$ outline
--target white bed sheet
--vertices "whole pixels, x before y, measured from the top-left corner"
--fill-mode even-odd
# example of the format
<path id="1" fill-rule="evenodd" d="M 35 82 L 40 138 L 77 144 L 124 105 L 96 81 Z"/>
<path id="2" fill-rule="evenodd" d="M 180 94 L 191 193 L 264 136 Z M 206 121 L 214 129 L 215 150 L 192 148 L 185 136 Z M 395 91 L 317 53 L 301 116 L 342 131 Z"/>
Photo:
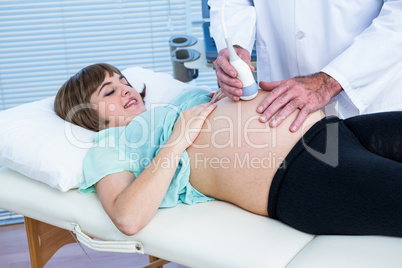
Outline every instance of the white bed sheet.
<path id="1" fill-rule="evenodd" d="M 117 230 L 102 208 L 96 194 L 79 194 L 76 189 L 63 193 L 40 182 L 33 180 L 3 166 L 0 170 L 0 207 L 67 230 L 72 230 L 72 222 L 78 223 L 85 234 L 105 240 L 112 240 L 138 241 L 142 243 L 145 253 L 191 267 L 309 267 L 402 267 L 402 238 L 374 236 L 315 236 L 297 231 L 278 221 L 252 214 L 228 203 L 217 201 L 190 206 L 186 205 L 179 205 L 173 208 L 158 210 L 154 218 L 145 228 L 135 235 L 128 237 Z"/>

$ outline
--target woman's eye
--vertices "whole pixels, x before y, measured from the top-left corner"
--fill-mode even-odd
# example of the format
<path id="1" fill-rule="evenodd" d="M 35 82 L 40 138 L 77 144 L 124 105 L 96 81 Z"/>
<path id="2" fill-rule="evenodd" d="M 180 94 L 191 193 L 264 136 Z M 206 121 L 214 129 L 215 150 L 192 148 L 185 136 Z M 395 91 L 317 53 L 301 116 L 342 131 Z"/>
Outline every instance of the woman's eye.
<path id="1" fill-rule="evenodd" d="M 106 94 L 105 95 L 105 96 L 109 96 L 113 94 L 115 91 L 113 90 L 111 91 Z"/>
<path id="2" fill-rule="evenodd" d="M 129 87 L 133 88 L 128 81 L 127 81 L 124 77 L 121 81 L 122 84 Z"/>

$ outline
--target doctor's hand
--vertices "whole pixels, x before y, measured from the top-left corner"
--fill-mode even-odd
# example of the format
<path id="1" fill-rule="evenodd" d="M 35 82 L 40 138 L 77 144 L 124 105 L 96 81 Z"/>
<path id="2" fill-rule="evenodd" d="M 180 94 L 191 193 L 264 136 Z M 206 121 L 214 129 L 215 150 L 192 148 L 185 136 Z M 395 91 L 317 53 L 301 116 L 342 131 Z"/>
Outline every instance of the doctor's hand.
<path id="1" fill-rule="evenodd" d="M 236 101 L 240 101 L 240 96 L 243 94 L 242 89 L 242 82 L 237 78 L 237 71 L 230 63 L 229 53 L 227 48 L 220 50 L 217 58 L 214 63 L 216 69 L 216 73 L 219 85 L 225 95 L 231 99 Z M 239 46 L 235 45 L 234 47 L 236 52 L 240 58 L 250 66 L 251 71 L 254 71 L 254 68 L 251 64 L 251 57 L 249 52 L 245 49 Z"/>
<path id="2" fill-rule="evenodd" d="M 260 120 L 262 122 L 266 122 L 279 111 L 280 111 L 270 123 L 270 127 L 275 127 L 282 123 L 286 117 L 293 113 L 297 109 L 301 109 L 295 120 L 290 127 L 290 131 L 293 132 L 297 131 L 306 119 L 310 113 L 314 112 L 324 107 L 332 97 L 336 96 L 342 89 L 341 85 L 334 79 L 328 75 L 322 72 L 302 77 L 296 77 L 286 80 L 270 82 L 260 82 L 260 88 L 271 92 L 260 104 L 257 108 L 257 112 L 262 113 Z"/>

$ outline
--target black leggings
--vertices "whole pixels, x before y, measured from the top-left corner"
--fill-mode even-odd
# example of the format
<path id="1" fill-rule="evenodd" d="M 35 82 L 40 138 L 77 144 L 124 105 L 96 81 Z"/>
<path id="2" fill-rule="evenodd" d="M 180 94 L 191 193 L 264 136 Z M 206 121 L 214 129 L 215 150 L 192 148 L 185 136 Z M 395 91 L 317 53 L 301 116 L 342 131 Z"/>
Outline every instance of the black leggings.
<path id="1" fill-rule="evenodd" d="M 268 203 L 268 213 L 271 218 L 275 218 L 301 231 L 314 234 L 367 235 L 402 236 L 402 112 L 387 112 L 353 117 L 345 120 L 341 120 L 335 117 L 325 118 L 315 124 L 298 142 L 286 158 L 282 166 L 275 175 L 271 186 Z"/>

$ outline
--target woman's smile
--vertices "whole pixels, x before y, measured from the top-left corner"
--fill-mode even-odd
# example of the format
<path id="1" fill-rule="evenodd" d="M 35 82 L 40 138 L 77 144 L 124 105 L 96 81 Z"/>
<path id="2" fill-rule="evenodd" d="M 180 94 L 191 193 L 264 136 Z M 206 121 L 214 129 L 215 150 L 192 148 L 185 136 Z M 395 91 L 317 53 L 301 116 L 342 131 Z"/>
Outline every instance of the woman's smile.
<path id="1" fill-rule="evenodd" d="M 138 103 L 137 99 L 134 97 L 130 97 L 129 101 L 128 101 L 124 107 L 126 109 L 134 105 L 137 105 Z"/>

